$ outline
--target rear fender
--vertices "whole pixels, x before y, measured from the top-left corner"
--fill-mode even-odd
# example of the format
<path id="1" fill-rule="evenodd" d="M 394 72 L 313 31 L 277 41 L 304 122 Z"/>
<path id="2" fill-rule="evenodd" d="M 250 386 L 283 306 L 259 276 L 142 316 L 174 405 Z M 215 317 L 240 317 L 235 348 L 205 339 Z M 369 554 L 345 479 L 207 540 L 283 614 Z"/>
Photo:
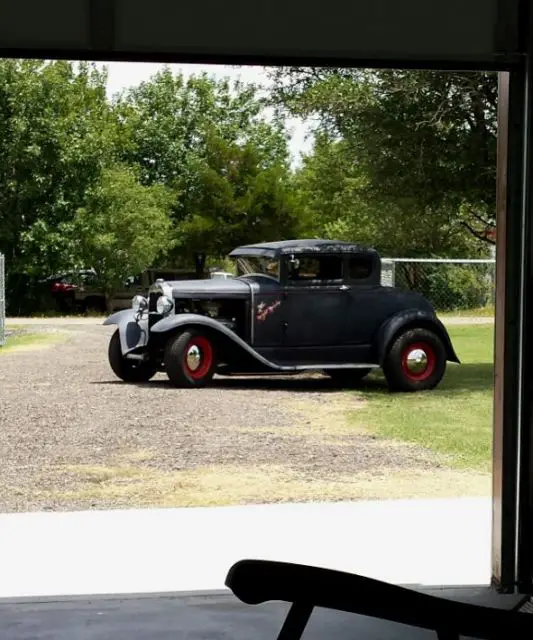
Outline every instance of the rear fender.
<path id="1" fill-rule="evenodd" d="M 125 355 L 137 349 L 146 347 L 148 340 L 148 315 L 146 314 L 142 317 L 138 319 L 132 309 L 126 309 L 115 313 L 110 316 L 104 321 L 103 325 L 117 325 L 119 331 L 122 354 Z"/>
<path id="2" fill-rule="evenodd" d="M 237 347 L 263 365 L 274 370 L 283 370 L 283 368 L 269 361 L 258 353 L 233 331 L 215 319 L 210 317 L 197 314 L 184 313 L 167 316 L 153 325 L 149 331 L 160 334 L 171 332 L 181 328 L 185 329 L 186 327 L 208 329 L 213 332 L 230 341 Z"/>
<path id="3" fill-rule="evenodd" d="M 434 314 L 417 309 L 410 309 L 398 313 L 387 320 L 382 326 L 379 331 L 375 342 L 379 364 L 383 365 L 387 352 L 393 341 L 397 337 L 400 332 L 416 327 L 428 329 L 434 331 L 442 341 L 446 351 L 447 360 L 451 362 L 460 363 L 453 346 L 447 330 L 443 324 Z"/>

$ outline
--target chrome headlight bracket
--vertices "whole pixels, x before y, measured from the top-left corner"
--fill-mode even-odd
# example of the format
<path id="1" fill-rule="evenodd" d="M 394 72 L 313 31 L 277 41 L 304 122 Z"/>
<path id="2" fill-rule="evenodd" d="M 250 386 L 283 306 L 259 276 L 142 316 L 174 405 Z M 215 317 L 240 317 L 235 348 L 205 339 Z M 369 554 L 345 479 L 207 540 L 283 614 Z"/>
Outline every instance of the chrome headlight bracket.
<path id="1" fill-rule="evenodd" d="M 141 317 L 144 312 L 148 310 L 148 300 L 144 297 L 140 295 L 137 295 L 132 298 L 132 309 L 137 319 Z"/>

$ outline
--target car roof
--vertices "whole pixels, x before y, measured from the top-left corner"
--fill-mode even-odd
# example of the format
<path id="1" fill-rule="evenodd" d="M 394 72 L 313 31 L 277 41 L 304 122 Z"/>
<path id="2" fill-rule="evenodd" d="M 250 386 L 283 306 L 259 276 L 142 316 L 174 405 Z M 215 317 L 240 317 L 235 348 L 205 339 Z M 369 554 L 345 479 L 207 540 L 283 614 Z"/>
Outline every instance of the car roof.
<path id="1" fill-rule="evenodd" d="M 360 244 L 350 242 L 324 239 L 299 239 L 297 240 L 287 240 L 246 245 L 238 247 L 232 251 L 229 255 L 233 257 L 257 255 L 274 258 L 278 258 L 284 255 L 296 253 L 322 253 L 326 254 L 351 253 L 367 253 L 378 254 L 375 250 Z"/>

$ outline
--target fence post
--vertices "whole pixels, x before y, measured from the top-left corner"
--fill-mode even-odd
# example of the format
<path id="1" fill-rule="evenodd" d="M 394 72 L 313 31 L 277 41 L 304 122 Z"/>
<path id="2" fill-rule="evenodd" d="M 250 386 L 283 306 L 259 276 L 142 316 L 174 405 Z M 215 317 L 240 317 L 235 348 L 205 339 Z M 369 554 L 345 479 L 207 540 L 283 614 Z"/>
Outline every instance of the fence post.
<path id="1" fill-rule="evenodd" d="M 5 261 L 4 256 L 0 253 L 0 346 L 4 345 L 5 341 L 5 315 L 6 311 L 5 288 Z"/>
<path id="2" fill-rule="evenodd" d="M 381 275 L 381 282 L 382 286 L 386 286 L 395 287 L 395 262 L 391 259 L 383 258 L 381 261 L 381 268 L 382 266 Z"/>

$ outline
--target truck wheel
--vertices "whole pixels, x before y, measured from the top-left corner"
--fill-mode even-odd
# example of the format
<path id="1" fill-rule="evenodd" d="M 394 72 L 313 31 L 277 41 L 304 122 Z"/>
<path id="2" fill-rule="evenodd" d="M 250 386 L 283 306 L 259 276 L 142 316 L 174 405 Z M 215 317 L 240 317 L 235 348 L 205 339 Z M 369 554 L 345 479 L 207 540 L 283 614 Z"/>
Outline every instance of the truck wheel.
<path id="1" fill-rule="evenodd" d="M 165 348 L 164 361 L 165 370 L 170 380 L 174 385 L 182 387 L 202 387 L 207 385 L 213 377 L 216 365 L 215 350 L 211 340 L 202 333 L 192 330 L 188 330 L 170 338 Z"/>
<path id="2" fill-rule="evenodd" d="M 371 369 L 369 368 L 361 368 L 355 369 L 327 369 L 323 371 L 337 384 L 342 387 L 347 388 L 355 387 L 370 373 Z"/>
<path id="3" fill-rule="evenodd" d="M 445 373 L 447 358 L 445 347 L 439 337 L 432 331 L 420 328 L 416 328 L 403 332 L 395 339 L 386 356 L 383 366 L 383 370 L 390 389 L 396 391 L 419 391 L 432 389 L 438 385 Z"/>
<path id="4" fill-rule="evenodd" d="M 108 356 L 110 365 L 116 376 L 125 382 L 147 382 L 156 374 L 157 369 L 152 363 L 145 361 L 130 360 L 124 357 L 121 350 L 119 330 L 117 328 L 110 341 L 108 351 Z"/>

